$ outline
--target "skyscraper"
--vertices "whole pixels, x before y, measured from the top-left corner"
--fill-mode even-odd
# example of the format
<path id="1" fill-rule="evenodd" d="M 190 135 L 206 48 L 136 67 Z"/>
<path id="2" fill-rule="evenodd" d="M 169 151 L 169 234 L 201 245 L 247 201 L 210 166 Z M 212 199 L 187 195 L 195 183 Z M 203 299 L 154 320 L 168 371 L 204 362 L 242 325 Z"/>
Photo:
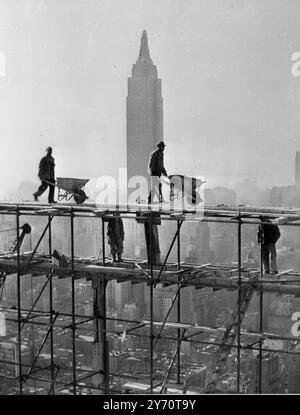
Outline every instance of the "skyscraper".
<path id="1" fill-rule="evenodd" d="M 161 79 L 158 79 L 157 70 L 151 59 L 149 51 L 147 34 L 144 29 L 142 36 L 139 55 L 137 61 L 132 68 L 132 76 L 128 80 L 127 113 L 127 165 L 128 181 L 132 176 L 141 175 L 148 177 L 147 168 L 150 152 L 154 150 L 157 142 L 163 140 L 163 102 L 161 90 Z"/>

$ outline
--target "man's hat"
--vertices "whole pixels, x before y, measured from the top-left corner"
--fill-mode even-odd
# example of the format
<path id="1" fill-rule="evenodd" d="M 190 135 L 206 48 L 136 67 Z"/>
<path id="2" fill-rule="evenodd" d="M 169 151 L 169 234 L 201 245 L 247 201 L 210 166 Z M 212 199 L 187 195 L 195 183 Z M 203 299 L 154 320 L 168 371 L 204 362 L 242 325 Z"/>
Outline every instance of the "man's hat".
<path id="1" fill-rule="evenodd" d="M 164 147 L 167 145 L 162 141 L 159 142 L 155 145 L 158 147 Z"/>
<path id="2" fill-rule="evenodd" d="M 52 147 L 50 146 L 48 147 L 47 147 L 46 151 L 51 150 L 52 150 Z"/>

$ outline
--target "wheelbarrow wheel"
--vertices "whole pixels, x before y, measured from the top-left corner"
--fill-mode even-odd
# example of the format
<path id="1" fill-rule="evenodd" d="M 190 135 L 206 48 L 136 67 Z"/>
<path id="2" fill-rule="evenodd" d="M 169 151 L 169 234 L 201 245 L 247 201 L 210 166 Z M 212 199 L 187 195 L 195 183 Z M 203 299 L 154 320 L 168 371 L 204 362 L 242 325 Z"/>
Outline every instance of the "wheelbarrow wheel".
<path id="1" fill-rule="evenodd" d="M 81 204 L 87 199 L 87 197 L 84 191 L 82 190 L 78 190 L 76 196 L 74 193 L 74 199 L 76 203 Z"/>

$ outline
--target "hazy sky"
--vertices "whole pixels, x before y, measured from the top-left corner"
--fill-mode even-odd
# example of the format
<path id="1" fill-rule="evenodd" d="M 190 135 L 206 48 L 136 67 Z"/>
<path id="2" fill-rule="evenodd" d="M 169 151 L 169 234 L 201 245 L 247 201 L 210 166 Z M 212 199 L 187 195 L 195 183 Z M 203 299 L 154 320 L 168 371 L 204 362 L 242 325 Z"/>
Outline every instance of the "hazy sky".
<path id="1" fill-rule="evenodd" d="M 6 76 L 0 77 L 0 137 L 1 141 L 0 196 L 23 180 L 37 182 L 37 165 L 47 146 L 52 144 L 57 167 L 56 176 L 94 177 L 115 172 L 117 167 L 125 167 L 127 78 L 131 75 L 131 65 L 137 61 L 142 30 L 147 29 L 151 57 L 157 66 L 163 89 L 165 140 L 167 144 L 165 160 L 168 172 L 204 175 L 210 185 L 229 185 L 244 177 L 255 177 L 264 185 L 293 183 L 295 150 L 300 150 L 300 79 L 291 74 L 292 54 L 300 50 L 300 2 L 295 0 L 53 0 L 0 0 L 0 51 L 6 55 Z"/>

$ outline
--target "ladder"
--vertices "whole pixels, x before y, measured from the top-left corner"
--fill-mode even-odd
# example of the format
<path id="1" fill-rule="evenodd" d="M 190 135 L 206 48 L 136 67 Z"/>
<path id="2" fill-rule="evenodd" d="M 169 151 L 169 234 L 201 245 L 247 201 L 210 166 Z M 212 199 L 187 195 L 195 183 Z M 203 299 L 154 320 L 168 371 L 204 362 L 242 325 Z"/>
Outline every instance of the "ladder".
<path id="1" fill-rule="evenodd" d="M 237 336 L 238 330 L 239 309 L 239 305 L 237 302 L 236 308 L 232 316 L 232 320 L 230 324 L 227 328 L 222 339 L 221 345 L 218 352 L 216 361 L 209 375 L 206 385 L 205 389 L 205 393 L 214 393 L 216 389 L 217 383 L 221 375 L 224 368 L 232 346 L 234 343 Z M 246 288 L 242 289 L 241 294 L 240 320 L 240 324 L 242 322 L 255 290 L 254 285 Z"/>

